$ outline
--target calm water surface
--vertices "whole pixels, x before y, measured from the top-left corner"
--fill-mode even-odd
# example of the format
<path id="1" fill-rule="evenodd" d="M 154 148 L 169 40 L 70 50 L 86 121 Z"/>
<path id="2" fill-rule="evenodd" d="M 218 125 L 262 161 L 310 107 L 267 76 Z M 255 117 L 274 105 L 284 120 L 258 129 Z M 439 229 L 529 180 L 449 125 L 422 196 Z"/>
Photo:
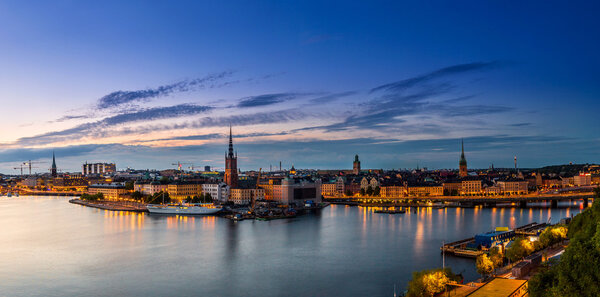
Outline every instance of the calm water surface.
<path id="1" fill-rule="evenodd" d="M 376 214 L 369 208 L 331 206 L 318 213 L 287 220 L 234 222 L 219 217 L 174 217 L 99 210 L 68 203 L 68 199 L 43 197 L 0 197 L 0 296 L 336 296 L 392 296 L 394 283 L 400 289 L 405 287 L 413 271 L 442 266 L 442 259 L 439 248 L 443 240 L 450 241 L 466 238 L 499 226 L 515 227 L 532 222 L 555 221 L 579 213 L 582 206 L 577 202 L 563 204 L 557 209 L 542 208 L 442 209 L 420 208 L 418 212 L 394 215 Z M 446 257 L 446 265 L 463 274 L 469 280 L 477 277 L 472 259 Z"/>

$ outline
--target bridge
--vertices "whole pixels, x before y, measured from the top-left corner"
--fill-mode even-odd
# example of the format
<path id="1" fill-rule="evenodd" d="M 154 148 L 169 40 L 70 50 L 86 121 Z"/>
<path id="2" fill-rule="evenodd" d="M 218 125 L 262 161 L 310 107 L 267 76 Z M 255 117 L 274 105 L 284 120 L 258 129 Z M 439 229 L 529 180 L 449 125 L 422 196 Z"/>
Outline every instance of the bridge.
<path id="1" fill-rule="evenodd" d="M 557 207 L 559 201 L 564 201 L 583 200 L 585 208 L 587 207 L 589 199 L 594 199 L 594 192 L 588 192 L 584 193 L 571 193 L 549 194 L 534 194 L 524 195 L 502 196 L 415 196 L 393 197 L 325 197 L 326 202 L 345 204 L 371 204 L 375 205 L 380 204 L 402 205 L 409 201 L 425 203 L 434 202 L 445 202 L 456 203 L 460 205 L 469 207 L 478 205 L 487 206 L 492 206 L 503 203 L 519 203 L 519 207 L 526 207 L 527 203 L 542 202 L 550 202 L 553 208 Z"/>

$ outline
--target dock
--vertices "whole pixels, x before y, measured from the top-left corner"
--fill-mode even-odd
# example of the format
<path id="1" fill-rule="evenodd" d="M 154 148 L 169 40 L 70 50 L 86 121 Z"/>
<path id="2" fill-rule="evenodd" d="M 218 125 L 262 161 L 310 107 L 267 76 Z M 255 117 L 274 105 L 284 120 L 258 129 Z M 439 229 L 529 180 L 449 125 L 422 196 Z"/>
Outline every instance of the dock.
<path id="1" fill-rule="evenodd" d="M 439 249 L 445 253 L 461 257 L 475 258 L 480 255 L 484 253 L 484 251 L 479 250 L 471 248 L 467 248 L 469 243 L 475 242 L 475 237 L 465 239 L 445 244 Z M 538 230 L 544 228 L 549 225 L 545 223 L 539 223 L 535 222 L 529 224 L 518 227 L 514 229 L 516 235 L 534 236 L 538 234 Z"/>
<path id="2" fill-rule="evenodd" d="M 141 203 L 132 202 L 116 201 L 100 200 L 96 201 L 86 201 L 78 199 L 72 199 L 68 201 L 71 203 L 91 207 L 105 210 L 118 211 L 141 212 L 148 212 L 145 204 Z"/>

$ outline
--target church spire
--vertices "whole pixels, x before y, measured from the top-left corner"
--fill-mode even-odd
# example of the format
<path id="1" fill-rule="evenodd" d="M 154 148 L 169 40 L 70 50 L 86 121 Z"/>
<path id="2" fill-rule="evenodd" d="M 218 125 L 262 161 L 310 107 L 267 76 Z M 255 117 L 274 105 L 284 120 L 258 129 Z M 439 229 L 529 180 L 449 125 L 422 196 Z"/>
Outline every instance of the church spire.
<path id="1" fill-rule="evenodd" d="M 229 157 L 233 157 L 234 155 L 233 145 L 232 138 L 232 128 L 230 123 L 230 127 L 229 144 L 229 148 L 228 153 Z"/>
<path id="2" fill-rule="evenodd" d="M 50 169 L 52 177 L 57 177 L 57 167 L 56 165 L 55 154 L 53 150 L 53 155 L 52 160 L 51 171 Z"/>

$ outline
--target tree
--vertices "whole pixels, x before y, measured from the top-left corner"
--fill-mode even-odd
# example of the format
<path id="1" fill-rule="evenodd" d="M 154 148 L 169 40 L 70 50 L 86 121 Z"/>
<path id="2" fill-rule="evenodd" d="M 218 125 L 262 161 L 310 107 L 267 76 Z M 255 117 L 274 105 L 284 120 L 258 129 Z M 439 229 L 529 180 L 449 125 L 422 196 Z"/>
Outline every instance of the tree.
<path id="1" fill-rule="evenodd" d="M 360 194 L 361 196 L 365 196 L 366 192 L 364 188 L 361 188 L 360 190 Z"/>
<path id="2" fill-rule="evenodd" d="M 482 254 L 478 256 L 476 260 L 476 264 L 477 272 L 483 276 L 487 276 L 489 275 L 493 272 L 494 268 L 494 264 L 490 258 L 487 254 Z"/>
<path id="3" fill-rule="evenodd" d="M 501 246 L 496 246 L 490 250 L 489 257 L 493 264 L 494 268 L 495 269 L 500 267 L 503 265 L 504 255 Z"/>
<path id="4" fill-rule="evenodd" d="M 417 272 L 413 272 L 413 276 L 411 282 L 409 280 L 407 296 L 415 297 L 422 296 L 432 296 L 445 290 L 447 284 L 452 280 L 456 280 L 456 276 L 451 271 L 449 267 L 444 270 L 438 269 L 425 270 Z"/>
<path id="5" fill-rule="evenodd" d="M 568 229 L 566 226 L 560 225 L 557 225 L 548 227 L 540 234 L 539 239 L 539 248 L 543 249 L 544 248 L 561 242 L 566 239 L 567 239 Z"/>
<path id="6" fill-rule="evenodd" d="M 379 196 L 380 194 L 380 187 L 378 186 L 376 186 L 373 192 L 374 196 Z"/>
<path id="7" fill-rule="evenodd" d="M 348 189 L 345 191 L 345 195 L 348 196 L 352 196 L 352 191 Z"/>
<path id="8" fill-rule="evenodd" d="M 514 240 L 512 244 L 506 250 L 506 256 L 510 261 L 515 262 L 531 254 L 535 250 L 532 242 L 526 238 L 521 237 Z"/>
<path id="9" fill-rule="evenodd" d="M 370 186 L 368 186 L 366 191 L 366 195 L 368 196 L 372 196 L 373 194 L 373 188 Z"/>
<path id="10" fill-rule="evenodd" d="M 131 195 L 132 199 L 137 200 L 142 200 L 143 196 L 143 194 L 142 193 L 138 191 L 134 191 Z"/>
<path id="11" fill-rule="evenodd" d="M 133 190 L 134 188 L 134 181 L 127 181 L 125 184 L 125 189 L 128 190 Z"/>
<path id="12" fill-rule="evenodd" d="M 209 193 L 207 193 L 204 195 L 204 199 L 205 203 L 213 203 L 213 199 L 211 194 Z"/>

